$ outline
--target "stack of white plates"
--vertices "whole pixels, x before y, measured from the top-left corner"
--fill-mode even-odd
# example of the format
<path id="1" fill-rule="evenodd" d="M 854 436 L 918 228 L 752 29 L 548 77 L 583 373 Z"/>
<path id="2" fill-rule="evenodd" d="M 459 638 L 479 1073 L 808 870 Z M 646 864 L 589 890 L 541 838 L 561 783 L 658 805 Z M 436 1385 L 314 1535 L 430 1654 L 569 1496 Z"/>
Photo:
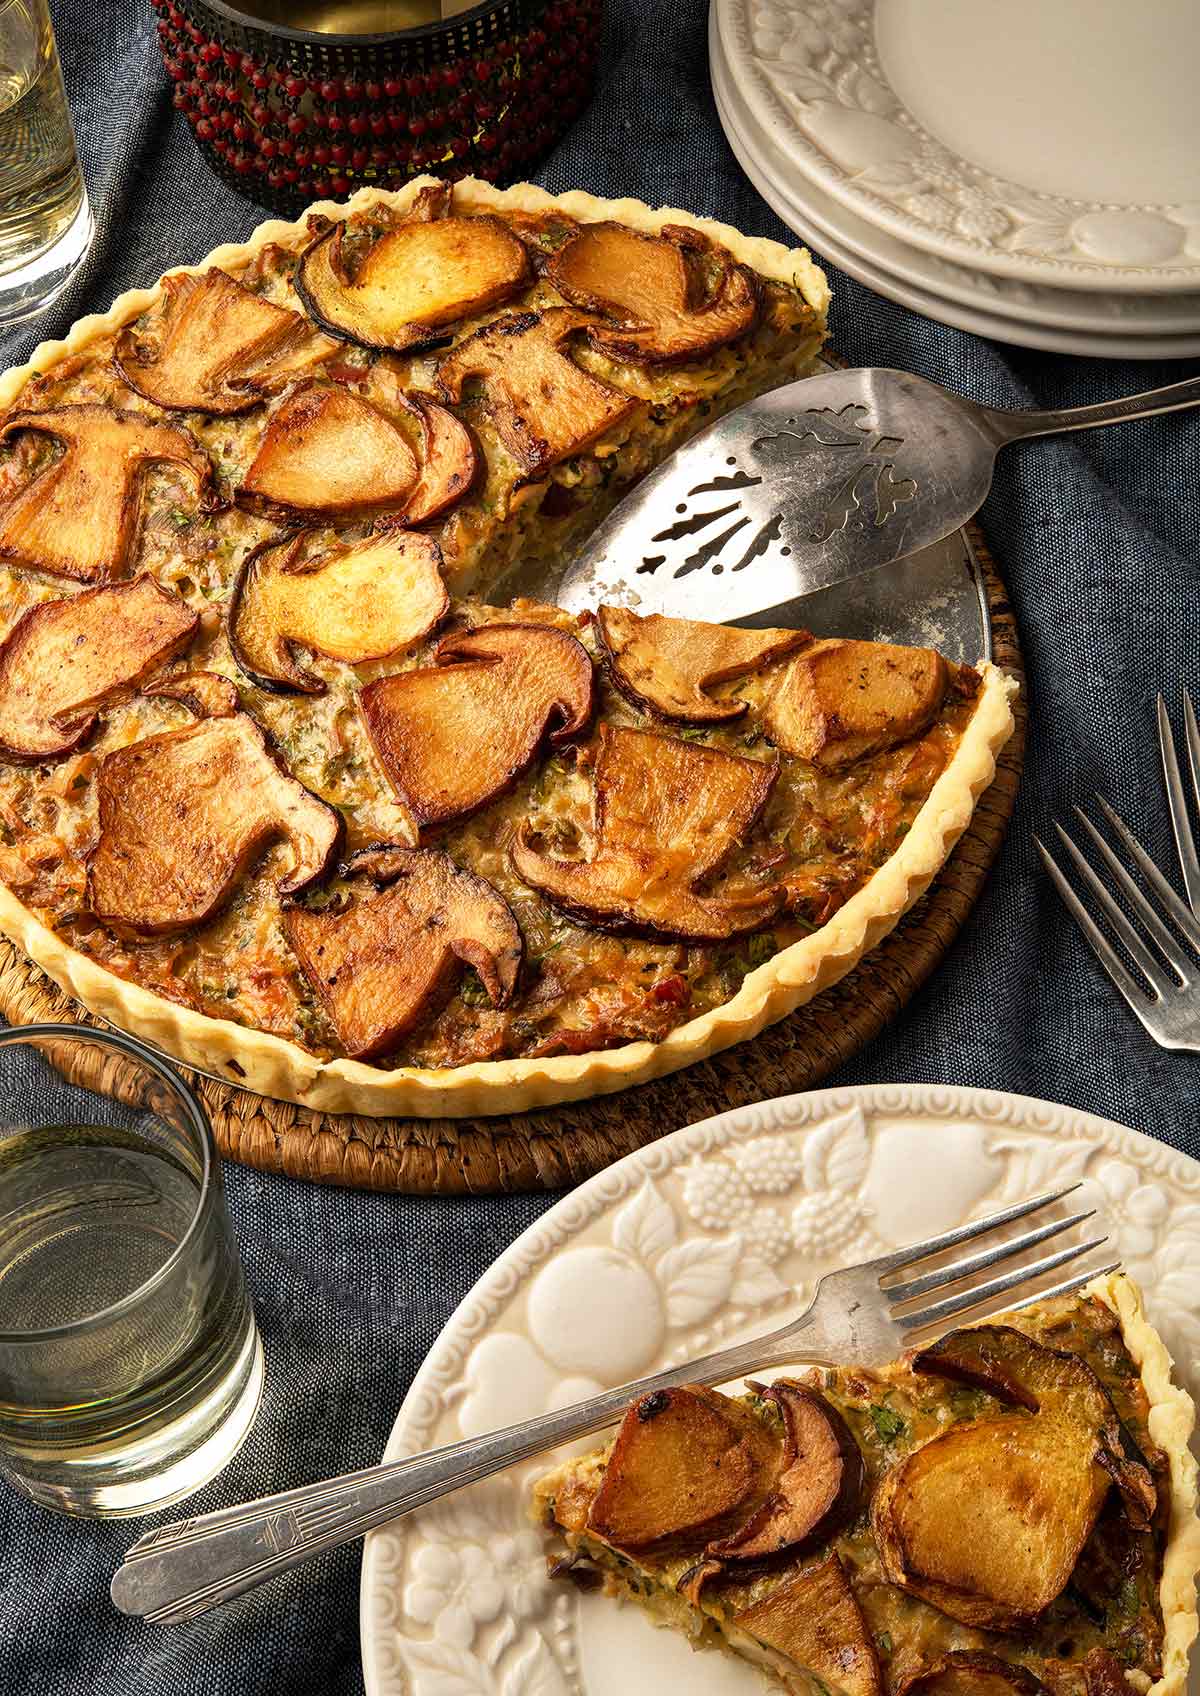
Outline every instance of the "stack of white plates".
<path id="1" fill-rule="evenodd" d="M 1200 356 L 1200 0 L 908 0 L 710 0 L 710 60 L 714 96 L 723 126 L 742 167 L 775 212 L 820 255 L 876 291 L 937 320 L 1006 341 L 1055 351 L 1149 359 Z"/>

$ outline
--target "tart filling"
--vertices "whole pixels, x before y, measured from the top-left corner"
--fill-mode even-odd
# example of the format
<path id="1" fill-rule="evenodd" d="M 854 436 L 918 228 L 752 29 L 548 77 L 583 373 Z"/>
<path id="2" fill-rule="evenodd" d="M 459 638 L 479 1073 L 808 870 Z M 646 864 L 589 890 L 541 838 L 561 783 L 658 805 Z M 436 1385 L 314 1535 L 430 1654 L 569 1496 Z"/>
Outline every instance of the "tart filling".
<path id="1" fill-rule="evenodd" d="M 961 1330 L 889 1368 L 815 1369 L 732 1397 L 694 1386 L 654 1392 L 633 1403 L 611 1445 L 558 1467 L 534 1486 L 534 1514 L 567 1544 L 551 1571 L 643 1606 L 655 1622 L 683 1630 L 697 1648 L 720 1647 L 754 1662 L 790 1691 L 839 1691 L 851 1696 L 937 1692 L 941 1696 L 1177 1694 L 1186 1680 L 1187 1651 L 1196 1632 L 1194 1578 L 1200 1555 L 1189 1398 L 1169 1385 L 1169 1361 L 1127 1279 L 1115 1274 L 1080 1296 L 1052 1298 L 1004 1319 Z"/>

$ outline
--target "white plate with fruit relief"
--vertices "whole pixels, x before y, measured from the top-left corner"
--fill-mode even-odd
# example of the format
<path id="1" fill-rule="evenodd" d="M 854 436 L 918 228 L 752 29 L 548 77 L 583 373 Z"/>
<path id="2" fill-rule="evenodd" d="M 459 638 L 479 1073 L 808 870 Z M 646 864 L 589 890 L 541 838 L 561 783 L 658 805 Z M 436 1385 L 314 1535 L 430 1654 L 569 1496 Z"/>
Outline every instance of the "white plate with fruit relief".
<path id="1" fill-rule="evenodd" d="M 717 22 L 727 64 L 760 129 L 773 138 L 793 169 L 870 223 L 915 247 L 981 271 L 1062 287 L 1143 293 L 1200 289 L 1200 106 L 1193 87 L 1200 54 L 1200 9 L 1193 0 L 1020 0 L 822 0 L 716 0 Z"/>
<path id="2" fill-rule="evenodd" d="M 898 239 L 860 216 L 790 166 L 770 135 L 760 132 L 726 62 L 717 27 L 717 6 L 712 6 L 709 24 L 710 72 L 715 105 L 727 139 L 743 171 L 783 222 L 808 243 L 820 260 L 827 260 L 875 291 L 935 320 L 995 339 L 1047 350 L 1113 358 L 1167 359 L 1200 355 L 1200 294 L 1134 294 L 1073 289 L 1037 284 L 955 264 Z"/>
<path id="3" fill-rule="evenodd" d="M 1178 1382 L 1200 1391 L 1200 1164 L 1144 1135 L 1072 1109 L 1001 1093 L 921 1085 L 876 1086 L 815 1092 L 741 1108 L 677 1132 L 621 1161 L 562 1199 L 498 1259 L 448 1321 L 405 1399 L 387 1446 L 385 1459 L 481 1434 L 774 1327 L 808 1300 L 819 1275 L 1078 1178 L 1085 1187 L 1070 1204 L 1098 1209 L 1130 1276 L 1144 1287 L 1149 1315 L 1176 1359 Z M 529 1485 L 550 1464 L 545 1456 L 369 1535 L 360 1588 L 363 1662 L 367 1696 L 652 1696 L 685 1689 L 699 1696 L 753 1696 L 765 1687 L 752 1669 L 718 1653 L 694 1653 L 680 1634 L 654 1629 L 641 1611 L 548 1579 L 545 1535 L 528 1520 Z"/>

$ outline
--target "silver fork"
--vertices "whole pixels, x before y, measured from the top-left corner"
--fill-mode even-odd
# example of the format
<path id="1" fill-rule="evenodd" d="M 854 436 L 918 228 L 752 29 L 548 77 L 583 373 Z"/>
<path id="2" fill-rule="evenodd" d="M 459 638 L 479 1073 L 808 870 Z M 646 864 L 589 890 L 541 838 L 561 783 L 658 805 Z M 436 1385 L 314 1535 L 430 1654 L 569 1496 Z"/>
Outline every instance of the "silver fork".
<path id="1" fill-rule="evenodd" d="M 1109 803 L 1098 794 L 1095 798 L 1114 834 L 1141 875 L 1145 890 L 1140 887 L 1106 839 L 1078 806 L 1074 813 L 1142 929 L 1137 928 L 1093 866 L 1059 823 L 1054 827 L 1085 889 L 1091 894 L 1107 926 L 1144 982 L 1137 980 L 1039 837 L 1034 836 L 1038 852 L 1058 891 L 1108 975 L 1151 1037 L 1162 1047 L 1200 1052 L 1200 866 L 1168 711 L 1161 693 L 1157 701 L 1159 741 L 1171 821 L 1188 902 L 1183 900 Z M 1200 809 L 1200 730 L 1190 695 L 1183 691 L 1183 722 L 1193 796 Z M 1158 898 L 1156 906 L 1145 891 Z"/>
<path id="2" fill-rule="evenodd" d="M 111 1583 L 112 1600 L 121 1611 L 167 1625 L 190 1619 L 325 1550 L 521 1461 L 614 1423 L 633 1399 L 654 1390 L 690 1383 L 716 1384 L 801 1360 L 871 1366 L 885 1363 L 905 1348 L 929 1341 L 962 1313 L 975 1318 L 1074 1289 L 1118 1264 L 1082 1268 L 1048 1288 L 1039 1281 L 1102 1246 L 1105 1236 L 1074 1242 L 978 1282 L 979 1276 L 1092 1218 L 1094 1210 L 1055 1218 L 952 1261 L 919 1271 L 919 1264 L 1056 1203 L 1081 1186 L 1075 1184 L 1005 1208 L 984 1219 L 821 1278 L 808 1309 L 785 1326 L 760 1338 L 602 1393 L 584 1402 L 486 1435 L 153 1530 L 134 1543 Z M 1032 1283 L 1040 1285 L 1015 1302 L 1009 1294 Z"/>

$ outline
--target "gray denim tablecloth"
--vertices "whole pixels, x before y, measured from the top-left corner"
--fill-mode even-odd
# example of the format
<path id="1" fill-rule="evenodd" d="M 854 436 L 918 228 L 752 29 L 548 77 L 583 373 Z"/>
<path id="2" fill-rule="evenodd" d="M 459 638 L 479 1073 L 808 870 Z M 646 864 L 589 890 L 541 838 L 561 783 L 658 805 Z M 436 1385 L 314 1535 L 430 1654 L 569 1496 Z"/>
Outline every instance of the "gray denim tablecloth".
<path id="1" fill-rule="evenodd" d="M 1200 684 L 1200 413 L 1032 445 L 1004 456 L 982 521 L 1018 608 L 1029 674 L 1031 732 L 1023 790 L 1007 844 L 972 922 L 932 981 L 887 1032 L 832 1081 L 932 1080 L 1022 1091 L 1114 1116 L 1199 1155 L 1200 1058 L 1160 1052 L 1128 1015 L 1063 916 L 1035 861 L 1030 833 L 1099 787 L 1163 854 L 1169 841 L 1155 754 L 1154 695 Z M 203 1510 L 377 1459 L 404 1391 L 446 1317 L 495 1255 L 550 1204 L 551 1197 L 435 1201 L 328 1189 L 228 1166 L 227 1192 L 266 1346 L 266 1403 L 251 1438 L 227 1474 L 194 1501 Z M 107 1602 L 108 1578 L 138 1526 L 62 1522 L 0 1487 L 0 1696 L 302 1696 L 360 1692 L 357 1609 L 358 1548 L 346 1549 L 189 1627 L 166 1631 L 121 1619 Z M 263 214 L 211 176 L 171 104 L 146 0 L 60 0 L 53 10 L 99 234 L 85 273 L 37 327 L 0 341 L 0 368 L 25 358 L 35 342 L 179 261 L 195 261 L 219 241 L 244 237 Z M 716 120 L 707 77 L 704 5 L 698 0 L 611 0 L 599 95 L 538 176 L 551 191 L 577 187 L 684 207 L 766 236 L 788 236 L 740 173 Z M 833 339 L 851 363 L 904 366 L 993 404 L 1050 406 L 1092 401 L 1183 377 L 1187 367 L 1061 358 L 996 345 L 913 316 L 834 272 Z"/>

